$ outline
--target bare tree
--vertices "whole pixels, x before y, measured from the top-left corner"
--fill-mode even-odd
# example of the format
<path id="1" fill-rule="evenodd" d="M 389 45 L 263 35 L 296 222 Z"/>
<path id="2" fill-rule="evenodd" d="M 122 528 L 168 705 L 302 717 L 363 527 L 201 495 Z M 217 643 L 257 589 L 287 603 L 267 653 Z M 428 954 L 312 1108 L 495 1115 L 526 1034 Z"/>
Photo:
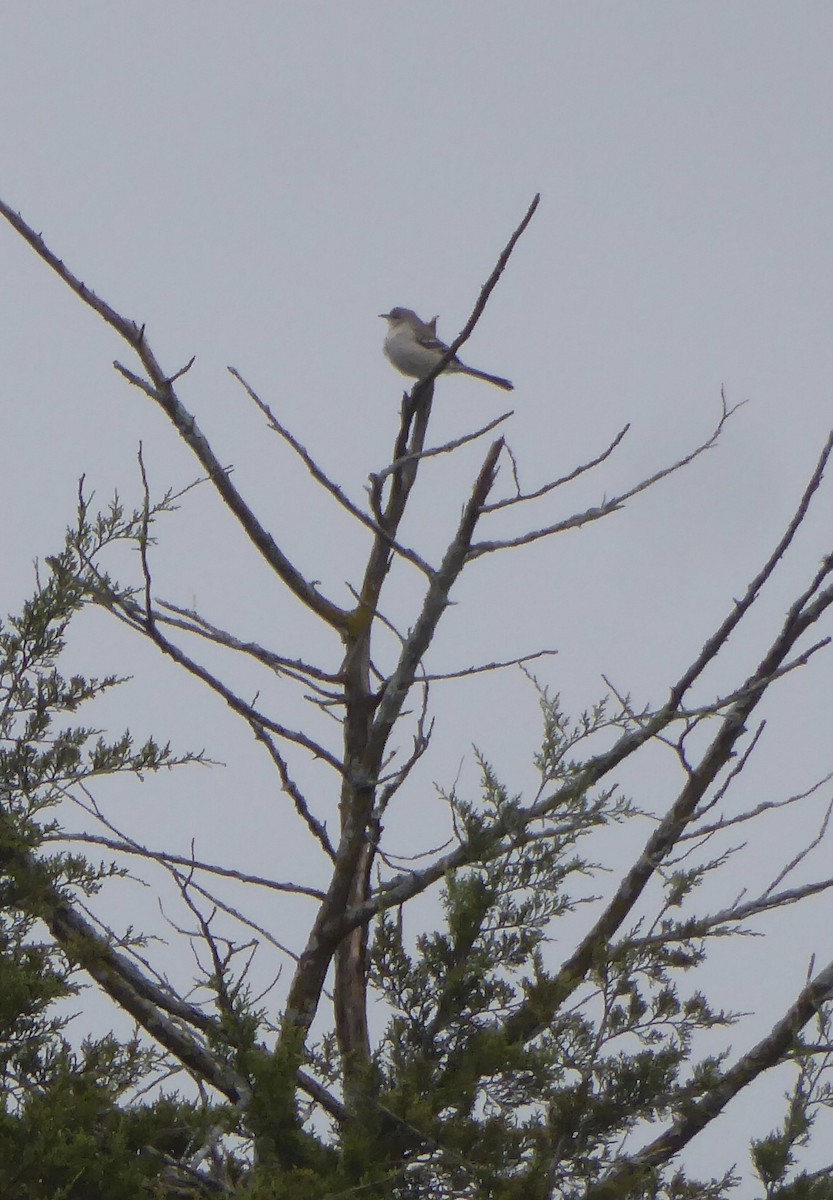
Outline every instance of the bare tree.
<path id="1" fill-rule="evenodd" d="M 430 689 L 456 677 L 529 665 L 549 650 L 444 672 L 428 673 L 424 661 L 463 570 L 477 558 L 510 552 L 606 518 L 713 447 L 732 411 L 724 400 L 715 430 L 692 452 L 590 509 L 546 517 L 505 537 L 490 536 L 489 518 L 562 496 L 574 480 L 605 466 L 628 429 L 571 472 L 525 492 L 503 435 L 490 440 L 440 562 L 402 539 L 403 520 L 426 461 L 493 435 L 510 413 L 443 445 L 427 444 L 435 379 L 471 334 L 539 204 L 537 196 L 502 252 L 465 325 L 434 372 L 405 395 L 389 463 L 370 476 L 366 505 L 354 502 L 236 369 L 231 372 L 271 430 L 300 458 L 314 482 L 370 536 L 370 551 L 355 572 L 352 606 L 343 607 L 297 567 L 246 499 L 175 390 L 191 363 L 170 375 L 159 363 L 140 324 L 124 317 L 83 283 L 19 214 L 0 202 L 2 214 L 48 266 L 127 343 L 139 365 L 114 364 L 122 377 L 160 407 L 251 544 L 286 590 L 341 641 L 339 661 L 306 662 L 286 646 L 269 648 L 155 592 L 150 551 L 156 521 L 180 496 L 152 497 L 140 451 L 144 498 L 138 510 L 94 513 L 81 485 L 76 520 L 40 597 L 64 596 L 58 624 L 81 604 L 98 604 L 211 690 L 250 730 L 274 766 L 276 781 L 325 864 L 317 887 L 267 878 L 140 843 L 115 827 L 88 791 L 90 778 L 114 770 L 153 770 L 173 760 L 156 746 L 100 762 L 79 755 L 62 775 L 31 777 L 14 757 L 3 760 L 4 820 L 25 819 L 70 793 L 101 821 L 105 832 L 75 834 L 45 825 L 36 839 L 3 843 L 3 871 L 34 882 L 7 903 L 45 921 L 70 970 L 86 973 L 163 1053 L 163 1071 L 184 1070 L 206 1097 L 213 1121 L 177 1155 L 163 1156 L 167 1182 L 230 1194 L 263 1171 L 280 1180 L 280 1194 L 327 1195 L 362 1188 L 378 1195 L 613 1196 L 721 1195 L 731 1180 L 690 1181 L 676 1164 L 681 1150 L 760 1074 L 788 1060 L 798 1064 L 791 1123 L 754 1146 L 755 1164 L 771 1195 L 787 1195 L 791 1150 L 805 1139 L 815 1110 L 826 1102 L 833 962 L 812 973 L 757 1047 L 733 1060 L 698 1053 L 694 1034 L 736 1019 L 679 990 L 681 974 L 701 964 L 710 939 L 743 931 L 756 917 L 832 887 L 833 878 L 785 886 L 809 847 L 762 892 L 712 912 L 697 888 L 732 852 L 707 857 L 714 838 L 734 826 L 754 827 L 765 806 L 726 815 L 724 801 L 757 744 L 755 713 L 768 691 L 830 642 L 815 632 L 833 599 L 833 552 L 800 590 L 755 669 L 727 692 L 695 704 L 692 696 L 781 563 L 820 487 L 833 446 L 831 434 L 784 534 L 749 586 L 658 706 L 640 711 L 614 690 L 596 707 L 572 720 L 541 687 L 544 730 L 536 794 L 514 799 L 484 759 L 479 801 L 448 792 L 451 842 L 401 869 L 386 852 L 384 814 L 406 794 L 431 741 Z M 191 926 L 182 933 L 201 943 L 209 964 L 198 984 L 213 1006 L 179 993 L 155 969 L 147 951 L 85 914 L 77 879 L 43 874 L 48 844 L 72 841 L 163 864 L 175 882 Z M 682 785 L 610 895 L 597 899 L 589 929 L 559 958 L 542 944 L 556 922 L 580 902 L 572 884 L 595 870 L 583 847 L 599 828 L 641 816 L 616 785 L 620 764 L 660 740 L 674 751 Z M 212 891 L 211 878 L 308 898 L 315 911 L 299 954 L 257 920 L 257 900 L 242 914 Z M 259 1008 L 245 988 L 252 943 L 219 937 L 212 924 L 219 909 L 291 960 L 291 978 L 279 1012 Z M 241 694 L 198 653 L 201 646 L 240 656 L 297 687 L 298 702 L 278 713 Z M 292 765 L 298 754 L 325 766 L 338 797 L 339 827 L 334 838 Z M 401 917 L 404 905 L 433 889 L 442 893 L 447 924 L 409 944 Z M 420 594 L 417 614 L 407 630 L 385 601 L 393 565 L 410 571 Z M 107 551 L 120 541 L 138 548 L 142 579 L 124 586 L 107 573 Z M 7 710 L 21 704 L 29 658 L 8 657 Z M 301 714 L 305 702 L 336 718 L 330 740 L 313 734 Z M 370 991 L 386 1000 L 389 1023 L 382 1037 L 370 1036 L 368 1009 Z M 15 729 L 11 741 L 38 743 L 39 729 Z M 515 481 L 508 493 L 495 490 L 499 466 Z M 252 1147 L 250 1155 L 226 1142 L 232 1133 Z M 648 884 L 658 884 L 659 903 L 646 900 Z M 312 1038 L 314 1020 L 333 1033 Z M 832 1167 L 809 1182 L 825 1187 Z"/>

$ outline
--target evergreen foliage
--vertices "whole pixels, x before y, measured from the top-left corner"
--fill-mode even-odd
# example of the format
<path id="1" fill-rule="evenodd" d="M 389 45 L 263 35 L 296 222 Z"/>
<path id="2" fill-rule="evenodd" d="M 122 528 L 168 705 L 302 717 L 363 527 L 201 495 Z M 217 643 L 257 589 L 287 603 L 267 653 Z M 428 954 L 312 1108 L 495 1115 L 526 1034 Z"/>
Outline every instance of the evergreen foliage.
<path id="1" fill-rule="evenodd" d="M 22 611 L 0 630 L 0 1195 L 20 1200 L 112 1200 L 190 1196 L 259 1200 L 715 1200 L 729 1195 L 739 1179 L 734 1168 L 697 1178 L 685 1166 L 685 1148 L 768 1070 L 793 1071 L 783 1122 L 753 1142 L 750 1159 L 765 1200 L 833 1200 L 833 1163 L 806 1170 L 804 1154 L 831 1109 L 833 963 L 811 972 L 761 1041 L 744 1051 L 743 1015 L 711 1001 L 701 975 L 715 938 L 744 937 L 763 916 L 833 888 L 827 877 L 787 887 L 787 877 L 823 838 L 828 823 L 770 886 L 715 909 L 705 887 L 736 853 L 721 835 L 739 827 L 752 839 L 763 809 L 723 805 L 759 740 L 756 709 L 769 690 L 825 648 L 828 639 L 810 640 L 833 603 L 833 553 L 802 584 L 756 668 L 728 691 L 705 699 L 708 671 L 779 566 L 820 486 L 833 449 L 832 435 L 784 533 L 760 571 L 658 706 L 641 708 L 614 691 L 577 717 L 528 670 L 545 652 L 474 666 L 461 673 L 487 675 L 520 665 L 537 691 L 543 726 L 534 794 L 513 790 L 482 752 L 478 794 L 458 786 L 443 792 L 449 840 L 403 864 L 389 853 L 384 820 L 392 804 L 423 786 L 413 772 L 432 742 L 429 691 L 457 676 L 427 674 L 424 660 L 460 575 L 472 561 L 591 524 L 616 511 L 712 446 L 731 412 L 724 403 L 716 432 L 693 452 L 601 505 L 501 539 L 475 540 L 495 512 L 520 511 L 606 462 L 627 431 L 589 462 L 525 495 L 503 438 L 491 442 L 438 565 L 399 540 L 402 521 L 421 471 L 502 424 L 510 413 L 442 447 L 425 448 L 435 379 L 421 380 L 404 399 L 390 464 L 371 478 L 367 506 L 356 505 L 234 371 L 263 418 L 372 544 L 346 608 L 301 573 L 245 499 L 175 390 L 179 376 L 163 373 L 139 324 L 124 318 L 78 279 L 19 215 L 0 202 L 0 211 L 46 264 L 128 344 L 142 373 L 117 365 L 124 378 L 160 407 L 253 548 L 286 591 L 338 639 L 338 661 L 272 649 L 155 595 L 151 556 L 158 520 L 175 509 L 183 492 L 152 500 L 140 452 L 143 501 L 134 511 L 115 501 L 98 514 L 80 485 L 76 518 Z M 74 617 L 85 607 L 132 630 L 210 692 L 248 728 L 274 769 L 275 788 L 325 862 L 318 886 L 252 876 L 241 869 L 149 847 L 106 822 L 107 836 L 69 832 L 64 806 L 119 775 L 145 780 L 207 759 L 84 724 L 84 709 L 124 681 L 62 674 L 61 657 Z M 194 977 L 179 991 L 154 961 L 156 930 L 115 929 L 102 900 L 136 866 L 150 861 L 167 869 L 186 918 L 172 929 L 194 953 Z M 638 804 L 620 790 L 619 767 L 659 744 L 673 754 L 681 779 L 676 795 Z M 289 949 L 255 919 L 262 894 L 302 897 L 315 913 Z M 226 655 L 298 691 L 274 711 L 230 681 Z M 253 924 L 263 942 L 286 955 L 289 977 L 258 993 L 252 981 Z M 414 617 L 385 613 L 386 581 L 398 567 L 417 576 Z M 470 333 L 537 206 L 537 198 L 504 250 L 451 354 Z M 103 1034 L 85 1008 L 93 989 L 130 1030 Z M 244 913 L 208 889 L 231 879 L 255 897 Z M 328 770 L 327 808 L 296 767 L 310 761 Z M 122 584 L 112 570 L 113 551 L 134 550 L 138 578 Z M 301 717 L 309 703 L 334 720 L 329 740 Z M 516 490 L 498 494 L 498 465 L 509 457 Z M 113 861 L 95 865 L 78 848 L 105 844 Z M 610 863 L 613 836 L 640 850 Z M 436 921 L 416 902 L 429 894 L 441 904 Z M 321 815 L 339 810 L 336 836 Z M 230 936 L 218 913 L 245 932 Z"/>

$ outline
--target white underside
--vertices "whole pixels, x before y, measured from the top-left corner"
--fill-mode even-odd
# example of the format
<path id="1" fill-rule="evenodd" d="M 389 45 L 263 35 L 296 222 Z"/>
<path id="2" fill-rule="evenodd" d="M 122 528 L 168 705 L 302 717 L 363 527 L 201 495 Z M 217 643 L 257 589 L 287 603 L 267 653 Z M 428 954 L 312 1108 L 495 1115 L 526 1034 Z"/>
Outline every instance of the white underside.
<path id="1" fill-rule="evenodd" d="M 423 346 L 415 339 L 409 329 L 390 331 L 385 339 L 384 348 L 385 354 L 396 369 L 406 376 L 419 379 L 427 375 L 439 360 L 440 355 L 437 350 Z M 444 370 L 452 372 L 462 370 L 462 366 L 453 361 Z"/>

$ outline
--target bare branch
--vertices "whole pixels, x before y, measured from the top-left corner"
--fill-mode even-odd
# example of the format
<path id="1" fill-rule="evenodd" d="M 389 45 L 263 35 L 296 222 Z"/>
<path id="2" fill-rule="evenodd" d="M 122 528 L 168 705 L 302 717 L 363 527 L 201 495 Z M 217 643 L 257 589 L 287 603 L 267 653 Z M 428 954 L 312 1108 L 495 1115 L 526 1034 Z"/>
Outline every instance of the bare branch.
<path id="1" fill-rule="evenodd" d="M 318 889 L 299 884 L 282 882 L 186 856 L 150 849 L 130 839 L 114 838 L 94 834 L 61 831 L 60 833 L 46 833 L 43 838 L 44 842 L 79 843 L 102 846 L 115 852 L 141 857 L 167 865 L 188 867 L 242 883 L 262 887 L 269 890 L 306 896 L 316 900 L 322 899 L 323 893 Z"/>
<path id="2" fill-rule="evenodd" d="M 751 581 L 743 598 L 735 603 L 729 615 L 704 645 L 699 655 L 672 689 L 667 705 L 676 707 L 682 697 L 726 643 L 729 637 L 753 604 L 789 547 L 797 531 L 803 522 L 813 497 L 820 485 L 833 448 L 833 431 L 831 431 L 823 448 L 815 469 L 784 534 L 760 571 Z"/>
<path id="3" fill-rule="evenodd" d="M 434 381 L 469 338 L 485 308 L 488 299 L 498 282 L 518 241 L 530 223 L 540 201 L 540 194 L 536 194 L 524 217 L 512 235 L 498 259 L 496 266 L 482 288 L 477 301 L 468 320 L 461 331 L 449 346 L 447 351 L 431 371 L 416 385 L 414 390 L 422 394 Z"/>
<path id="4" fill-rule="evenodd" d="M 386 617 L 382 611 L 377 607 L 371 609 L 366 599 L 363 599 L 353 586 L 348 583 L 347 587 L 350 593 L 356 600 L 358 607 L 378 621 L 387 629 L 400 644 L 404 644 L 405 636 L 401 633 L 390 619 Z M 375 670 L 376 677 L 382 678 L 381 673 Z"/>
<path id="5" fill-rule="evenodd" d="M 298 962 L 298 954 L 278 939 L 262 925 L 256 922 L 228 902 L 214 895 L 195 880 L 188 878 L 187 887 L 196 891 L 218 909 L 223 911 L 234 919 L 256 932 L 260 936 L 269 944 L 295 962 Z M 185 882 L 176 868 L 170 867 L 171 872 L 184 888 Z M 189 904 L 195 913 L 196 909 Z"/>
<path id="6" fill-rule="evenodd" d="M 703 838 L 716 832 L 720 832 L 732 826 L 753 820 L 764 812 L 790 806 L 811 796 L 833 778 L 833 773 L 829 773 L 805 790 L 779 801 L 766 801 L 745 812 L 732 817 L 722 817 L 713 823 L 690 830 L 681 835 L 680 841 Z M 713 801 L 694 814 L 696 820 L 713 806 Z"/>
<path id="7" fill-rule="evenodd" d="M 693 827 L 725 797 L 729 789 L 746 767 L 762 736 L 767 723 L 763 719 L 758 724 L 748 744 L 738 758 L 736 762 L 727 773 L 722 783 L 715 791 L 712 797 L 702 803 L 695 811 L 692 818 Z M 679 754 L 685 770 L 688 769 L 682 747 L 682 742 L 688 731 L 685 732 L 680 740 Z M 701 836 L 710 836 L 710 826 L 700 826 Z M 679 842 L 686 841 L 690 834 L 686 833 L 680 836 Z"/>
<path id="8" fill-rule="evenodd" d="M 158 600 L 159 608 L 178 615 L 182 620 L 174 619 L 157 610 L 153 612 L 154 620 L 194 634 L 212 642 L 238 652 L 246 654 L 277 673 L 284 674 L 308 686 L 315 686 L 315 680 L 335 685 L 344 682 L 340 673 L 327 672 L 300 659 L 294 659 L 279 655 L 252 641 L 244 641 L 227 631 L 213 624 L 192 609 L 185 608 L 168 601 Z"/>
<path id="9" fill-rule="evenodd" d="M 109 844 L 125 853 L 133 853 L 147 857 L 153 857 L 168 873 L 174 881 L 184 901 L 200 922 L 204 938 L 208 937 L 207 927 L 201 915 L 188 894 L 188 888 L 195 890 L 214 906 L 255 931 L 278 950 L 297 962 L 297 955 L 265 929 L 227 902 L 211 893 L 194 879 L 194 871 L 206 868 L 193 857 L 194 841 L 191 842 L 191 857 L 168 855 L 150 855 L 142 845 L 128 836 L 104 816 L 91 793 L 82 785 L 82 790 L 90 802 L 86 806 L 77 796 L 67 793 L 70 799 L 118 837 L 118 841 L 81 835 L 76 840 Z M 241 874 L 215 869 L 212 873 L 241 880 Z M 318 898 L 319 894 L 312 889 L 304 889 L 305 893 L 312 898 Z M 289 886 L 278 890 L 299 893 L 299 887 Z M 212 955 L 217 950 L 213 940 L 209 939 Z M 180 870 L 175 860 L 188 868 L 187 873 Z M 48 840 L 69 840 L 64 836 L 56 836 Z M 179 933 L 185 932 L 175 926 Z"/>
<path id="10" fill-rule="evenodd" d="M 461 669 L 457 671 L 438 673 L 426 673 L 420 677 L 426 682 L 444 681 L 458 679 L 499 670 L 514 666 L 524 665 L 544 657 L 555 656 L 560 652 L 554 649 L 542 649 L 542 650 L 524 655 L 508 660 L 502 660 Z"/>
<path id="11" fill-rule="evenodd" d="M 812 850 L 818 847 L 825 838 L 833 809 L 833 800 L 831 800 L 827 807 L 819 829 L 815 837 L 797 854 L 784 866 L 775 878 L 765 890 L 763 894 L 764 899 L 774 893 L 775 888 L 779 886 L 794 869 L 805 860 Z"/>
<path id="12" fill-rule="evenodd" d="M 315 480 L 351 515 L 377 536 L 383 538 L 390 547 L 403 558 L 419 568 L 422 572 L 430 577 L 432 569 L 415 551 L 400 544 L 375 520 L 367 514 L 349 499 L 341 487 L 329 478 L 306 449 L 275 416 L 269 405 L 260 398 L 234 367 L 227 367 L 228 371 L 236 378 L 267 420 L 272 429 L 282 437 L 301 459 Z"/>
<path id="13" fill-rule="evenodd" d="M 488 433 L 514 415 L 512 411 L 508 411 L 474 431 L 451 440 L 441 445 L 400 457 L 379 472 L 372 473 L 370 477 L 373 488 L 380 487 L 386 478 L 400 470 L 404 465 L 454 451 L 462 446 L 478 439 Z M 486 511 L 492 507 L 488 505 Z"/>
<path id="14" fill-rule="evenodd" d="M 152 629 L 152 581 L 148 558 L 148 550 L 151 506 L 149 485 L 143 456 L 142 445 L 140 441 L 137 457 L 140 469 L 143 488 L 143 503 L 141 527 L 139 537 L 139 545 L 140 557 L 145 585 L 145 623 Z"/>
<path id="15" fill-rule="evenodd" d="M 618 433 L 604 451 L 589 461 L 580 465 L 570 472 L 528 493 L 522 493 L 518 481 L 517 468 L 514 472 L 516 485 L 516 495 L 505 499 L 491 502 L 484 507 L 484 513 L 490 513 L 517 504 L 538 499 L 559 487 L 569 483 L 607 460 L 622 441 L 630 429 L 629 422 Z"/>
<path id="16" fill-rule="evenodd" d="M 403 646 L 397 666 L 383 688 L 365 744 L 362 761 L 349 764 L 350 806 L 343 809 L 341 837 L 330 887 L 314 923 L 289 991 L 286 1012 L 285 1037 L 295 1037 L 295 1031 L 307 1032 L 313 1020 L 330 962 L 344 936 L 362 923 L 345 924 L 344 916 L 361 870 L 370 864 L 366 832 L 373 813 L 373 795 L 389 734 L 399 716 L 422 659 L 448 601 L 448 593 L 465 565 L 467 551 L 483 504 L 494 481 L 496 464 L 504 443 L 501 438 L 491 446 L 463 512 L 457 533 L 428 587 L 420 615 Z"/>
<path id="17" fill-rule="evenodd" d="M 252 723 L 252 728 L 256 738 L 264 745 L 278 769 L 284 791 L 291 797 L 298 813 L 331 861 L 335 861 L 335 852 L 324 825 L 314 817 L 307 801 L 289 774 L 288 766 L 265 728 Z"/>
<path id="18" fill-rule="evenodd" d="M 30 851 L 17 847 L 4 850 L 4 858 L 13 859 L 15 871 L 33 880 L 33 895 L 43 907 L 39 913 L 70 961 L 82 967 L 116 1003 L 156 1040 L 189 1069 L 234 1102 L 248 1094 L 248 1084 L 216 1057 L 194 1033 L 194 1029 L 216 1029 L 216 1023 L 168 989 L 155 984 L 129 959 L 112 946 L 110 939 L 99 934 L 92 925 L 54 885 L 47 883 L 35 857 Z"/>
<path id="19" fill-rule="evenodd" d="M 416 764 L 428 750 L 434 725 L 433 721 L 428 721 L 429 682 L 423 678 L 419 681 L 422 686 L 422 704 L 413 740 L 413 748 L 410 755 L 389 780 L 380 779 L 381 790 L 378 803 L 378 811 L 382 815 L 395 794 L 407 779 Z"/>
<path id="20" fill-rule="evenodd" d="M 213 691 L 223 698 L 230 709 L 245 719 L 253 729 L 257 726 L 265 729 L 280 738 L 298 745 L 307 750 L 312 756 L 325 762 L 341 775 L 344 769 L 339 759 L 320 744 L 301 732 L 282 725 L 274 721 L 243 700 L 204 667 L 191 658 L 165 636 L 155 625 L 148 627 L 137 607 L 123 600 L 118 607 L 113 607 L 113 612 L 128 625 L 146 634 L 162 652 L 203 682 Z"/>
<path id="21" fill-rule="evenodd" d="M 158 363 L 145 337 L 144 326 L 122 316 L 78 279 L 46 245 L 42 237 L 0 199 L 0 212 L 28 243 L 43 261 L 47 263 L 81 300 L 91 308 L 126 341 L 138 356 L 150 380 L 150 385 L 116 364 L 121 373 L 158 403 L 199 461 L 225 503 L 235 516 L 251 542 L 289 589 L 304 605 L 336 629 L 342 630 L 347 622 L 344 611 L 317 591 L 281 551 L 272 536 L 260 523 L 231 481 L 228 470 L 221 465 L 193 416 L 177 398 L 172 381 L 179 376 L 168 377 Z"/>
<path id="22" fill-rule="evenodd" d="M 485 554 L 530 544 L 540 539 L 578 528 L 603 518 L 620 509 L 631 499 L 672 474 L 682 469 L 715 445 L 726 422 L 741 404 L 728 408 L 722 397 L 722 413 L 717 425 L 707 440 L 676 462 L 658 471 L 627 490 L 596 506 L 552 524 L 508 539 L 477 543 L 472 546 L 469 556 L 472 560 Z M 512 498 L 509 502 L 491 504 L 491 511 L 522 500 L 532 499 L 562 482 L 558 481 L 539 493 Z"/>
<path id="23" fill-rule="evenodd" d="M 486 497 L 494 482 L 497 461 L 504 444 L 499 438 L 490 448 L 474 486 L 471 496 L 464 509 L 457 533 L 427 590 L 420 614 L 410 634 L 406 639 L 396 668 L 383 689 L 368 745 L 369 761 L 378 761 L 390 731 L 401 710 L 405 698 L 442 614 L 449 603 L 449 594 L 467 560 L 472 537 Z"/>
<path id="24" fill-rule="evenodd" d="M 705 719 L 718 715 L 739 701 L 746 699 L 753 692 L 762 692 L 775 682 L 806 665 L 815 654 L 831 645 L 833 637 L 826 637 L 819 640 L 786 663 L 779 667 L 766 677 L 755 677 L 747 681 L 734 691 L 707 704 L 692 708 L 679 706 L 676 716 L 687 724 L 684 738 Z M 653 721 L 653 713 L 641 717 L 628 708 L 628 714 L 636 723 Z M 609 682 L 607 676 L 602 677 L 617 697 L 622 699 Z M 684 755 L 681 760 L 685 766 Z"/>

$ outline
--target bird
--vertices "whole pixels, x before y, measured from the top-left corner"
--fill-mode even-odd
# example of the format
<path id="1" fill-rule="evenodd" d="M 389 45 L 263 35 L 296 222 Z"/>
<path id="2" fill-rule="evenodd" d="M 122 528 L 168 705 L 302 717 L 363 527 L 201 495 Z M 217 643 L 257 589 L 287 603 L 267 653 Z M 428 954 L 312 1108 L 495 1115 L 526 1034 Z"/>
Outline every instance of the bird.
<path id="1" fill-rule="evenodd" d="M 402 374 L 417 379 L 424 379 L 449 349 L 436 335 L 437 316 L 428 322 L 422 321 L 413 310 L 402 307 L 394 307 L 389 312 L 378 315 L 389 323 L 384 343 L 384 353 L 394 367 Z M 513 390 L 513 384 L 507 379 L 469 367 L 454 355 L 444 368 L 443 372 L 460 373 L 486 381 L 505 390 Z"/>

